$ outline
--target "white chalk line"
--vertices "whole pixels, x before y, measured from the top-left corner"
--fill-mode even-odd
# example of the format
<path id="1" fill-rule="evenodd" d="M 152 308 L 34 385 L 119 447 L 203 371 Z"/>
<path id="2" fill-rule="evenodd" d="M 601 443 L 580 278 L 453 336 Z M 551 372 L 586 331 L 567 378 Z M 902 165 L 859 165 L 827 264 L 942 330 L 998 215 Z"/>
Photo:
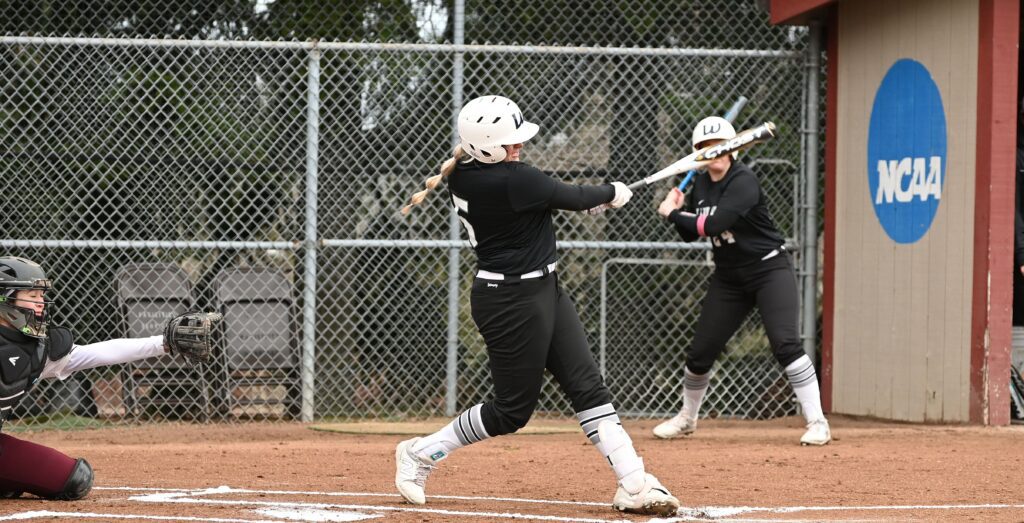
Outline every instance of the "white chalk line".
<path id="1" fill-rule="evenodd" d="M 167 521 L 189 521 L 219 523 L 294 523 L 294 521 L 278 520 L 268 520 L 264 519 L 256 520 L 229 518 L 215 518 L 180 516 L 164 516 L 121 514 L 112 514 L 48 511 L 29 511 L 0 517 L 0 521 L 28 520 L 42 518 L 60 518 L 65 517 L 73 519 L 79 518 L 94 519 L 133 519 Z"/>
<path id="2" fill-rule="evenodd" d="M 702 513 L 709 517 L 725 517 L 739 514 L 755 512 L 764 512 L 780 514 L 819 511 L 877 511 L 890 510 L 894 511 L 909 510 L 966 510 L 989 509 L 1024 509 L 1024 504 L 965 504 L 963 505 L 881 505 L 859 506 L 801 506 L 779 507 L 704 507 L 693 509 Z"/>
<path id="3" fill-rule="evenodd" d="M 469 517 L 483 517 L 499 519 L 524 519 L 546 521 L 555 521 L 577 523 L 604 523 L 623 520 L 614 520 L 529 514 L 500 512 L 463 511 L 453 510 L 393 506 L 387 505 L 372 505 L 321 503 L 285 502 L 249 500 L 238 500 L 204 499 L 185 497 L 177 497 L 188 494 L 172 494 L 164 496 L 159 494 L 153 494 L 144 496 L 133 496 L 127 499 L 134 501 L 161 503 L 176 503 L 206 505 L 251 506 L 282 508 L 281 507 L 325 510 L 336 509 L 417 513 Z"/>
<path id="4" fill-rule="evenodd" d="M 141 487 L 95 487 L 95 490 L 138 492 L 152 492 L 148 495 L 128 497 L 129 500 L 156 503 L 210 504 L 323 510 L 332 509 L 406 512 L 471 517 L 487 517 L 505 519 L 526 519 L 588 523 L 606 523 L 619 520 L 580 518 L 514 513 L 497 513 L 376 505 L 232 500 L 196 499 L 200 497 L 221 494 L 253 494 L 352 497 L 398 497 L 398 494 L 365 492 L 335 492 L 243 489 L 221 486 L 222 487 L 199 489 Z M 718 520 L 736 522 L 773 521 L 777 523 L 785 520 L 738 519 L 734 517 L 756 513 L 777 514 L 822 511 L 871 511 L 1024 509 L 1024 504 L 990 504 L 981 504 L 824 506 L 800 506 L 778 507 L 727 506 L 683 507 L 677 517 L 651 519 L 651 523 Z M 499 501 L 559 505 L 600 506 L 608 507 L 608 503 L 477 496 L 430 496 L 434 498 L 462 500 Z M 0 517 L 0 521 L 44 517 L 61 517 L 65 513 L 34 511 Z M 66 513 L 91 518 L 114 517 L 121 519 L 175 519 L 160 516 L 100 515 L 91 516 L 83 513 Z M 269 521 L 237 519 L 177 517 L 177 519 L 191 521 L 232 522 Z"/>
<path id="5" fill-rule="evenodd" d="M 762 507 L 744 506 L 727 506 L 685 507 L 680 510 L 701 514 L 705 517 L 719 517 L 753 512 L 790 513 L 808 511 L 873 510 L 923 510 L 1024 509 L 1024 504 L 961 504 L 925 505 L 911 505 L 815 506 Z M 115 487 L 95 487 L 94 490 L 150 491 L 165 493 L 172 492 L 190 493 L 194 496 L 217 494 L 260 494 L 350 497 L 401 497 L 393 493 L 355 492 L 330 492 L 312 491 L 240 489 L 227 486 L 213 488 L 199 489 Z M 431 495 L 430 499 L 446 499 L 478 501 L 500 501 L 542 504 L 556 504 L 605 507 L 611 504 L 607 502 L 594 502 L 477 496 Z"/>
<path id="6" fill-rule="evenodd" d="M 293 495 L 339 497 L 400 497 L 400 494 L 390 493 L 358 492 L 330 492 L 308 491 L 272 490 L 261 490 L 239 489 L 228 487 L 217 487 L 231 489 L 211 493 L 269 494 L 276 495 Z M 596 502 L 553 500 L 545 500 L 521 498 L 474 496 L 440 495 L 430 495 L 428 499 L 443 499 L 477 501 L 496 501 L 541 504 L 559 504 L 583 506 L 594 506 L 605 507 L 610 506 L 610 502 Z M 151 488 L 119 487 L 94 487 L 93 490 L 149 491 L 160 492 L 203 492 L 209 489 L 189 489 L 171 488 L 167 489 Z"/>
<path id="7" fill-rule="evenodd" d="M 186 521 L 220 523 L 293 523 L 297 520 L 302 521 L 351 521 L 348 519 L 338 519 L 326 517 L 318 519 L 307 519 L 308 513 L 299 512 L 295 514 L 296 518 L 285 521 L 262 519 L 258 520 L 180 516 L 164 516 L 121 514 L 86 513 L 76 512 L 33 511 L 0 516 L 0 521 L 28 520 L 42 518 L 99 519 L 123 519 L 127 520 L 134 519 L 156 521 Z M 809 520 L 765 519 L 725 519 L 720 521 L 734 523 L 805 523 Z M 646 523 L 669 523 L 685 521 L 710 521 L 705 518 L 653 518 Z M 844 523 L 854 523 L 871 522 L 875 520 L 843 520 Z M 257 512 L 269 515 L 285 515 L 268 511 L 258 510 Z M 610 523 L 631 523 L 626 521 L 610 520 L 601 520 Z"/>
<path id="8" fill-rule="evenodd" d="M 347 512 L 325 511 L 310 509 L 297 509 L 280 507 L 258 509 L 254 512 L 269 517 L 278 517 L 293 521 L 312 522 L 316 523 L 321 522 L 346 522 L 361 521 L 369 519 L 377 519 L 383 517 L 383 515 L 375 514 L 367 514 L 356 512 Z"/>
<path id="9" fill-rule="evenodd" d="M 276 509 L 286 508 L 324 510 L 333 509 L 420 513 L 469 517 L 484 517 L 496 519 L 522 519 L 579 523 L 605 523 L 623 520 L 615 520 L 501 512 L 459 511 L 452 510 L 382 505 L 372 505 L 249 500 L 233 500 L 211 499 L 205 496 L 220 494 L 267 494 L 340 495 L 353 494 L 359 496 L 381 496 L 382 494 L 361 492 L 357 493 L 261 490 L 239 489 L 226 486 L 212 488 L 191 490 L 183 489 L 163 490 L 150 488 L 138 489 L 152 494 L 128 497 L 129 501 L 137 501 L 155 503 L 181 503 L 206 505 L 259 506 Z M 459 496 L 449 497 L 467 500 L 500 500 L 515 501 L 517 498 L 490 498 Z M 609 507 L 609 503 L 571 502 L 562 502 L 580 505 L 594 505 Z M 130 487 L 112 487 L 105 490 L 135 491 Z M 547 503 L 543 500 L 519 500 L 535 503 Z M 398 497 L 398 494 L 385 494 L 386 497 Z"/>

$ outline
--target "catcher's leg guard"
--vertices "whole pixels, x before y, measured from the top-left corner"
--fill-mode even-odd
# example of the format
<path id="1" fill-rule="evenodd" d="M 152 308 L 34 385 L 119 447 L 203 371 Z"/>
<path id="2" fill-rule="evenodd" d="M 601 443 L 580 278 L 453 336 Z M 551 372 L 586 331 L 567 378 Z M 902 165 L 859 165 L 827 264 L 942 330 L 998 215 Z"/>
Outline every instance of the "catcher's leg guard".
<path id="1" fill-rule="evenodd" d="M 94 475 L 91 465 L 84 458 L 79 458 L 73 470 L 64 485 L 62 491 L 51 497 L 51 499 L 60 500 L 78 500 L 84 498 L 90 491 L 93 485 Z"/>

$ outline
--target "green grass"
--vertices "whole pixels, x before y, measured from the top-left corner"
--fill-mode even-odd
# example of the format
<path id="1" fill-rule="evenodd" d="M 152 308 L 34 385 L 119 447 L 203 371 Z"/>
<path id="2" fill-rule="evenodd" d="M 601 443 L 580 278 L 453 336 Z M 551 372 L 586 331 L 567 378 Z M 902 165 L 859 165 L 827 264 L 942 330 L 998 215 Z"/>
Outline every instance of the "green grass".
<path id="1" fill-rule="evenodd" d="M 77 430 L 108 427 L 116 424 L 105 420 L 78 416 L 71 414 L 62 414 L 58 413 L 44 416 L 21 418 L 4 424 L 4 430 L 13 433 L 31 431 L 54 430 Z"/>

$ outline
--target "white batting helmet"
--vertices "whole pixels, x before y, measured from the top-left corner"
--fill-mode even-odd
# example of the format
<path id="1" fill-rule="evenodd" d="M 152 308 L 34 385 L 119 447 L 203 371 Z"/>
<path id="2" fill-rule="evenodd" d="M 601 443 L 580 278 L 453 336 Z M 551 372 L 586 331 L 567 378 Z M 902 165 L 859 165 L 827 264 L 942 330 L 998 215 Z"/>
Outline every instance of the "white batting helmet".
<path id="1" fill-rule="evenodd" d="M 698 122 L 693 131 L 692 136 L 692 143 L 694 151 L 698 150 L 698 145 L 708 140 L 719 139 L 728 140 L 734 138 L 736 135 L 735 129 L 730 122 L 723 118 L 718 116 L 711 116 L 705 118 Z"/>
<path id="2" fill-rule="evenodd" d="M 507 154 L 502 146 L 522 143 L 536 135 L 539 129 L 537 124 L 525 121 L 520 109 L 512 100 L 499 96 L 482 96 L 469 101 L 460 111 L 457 123 L 462 149 L 476 159 L 485 163 L 497 163 L 503 161 Z"/>

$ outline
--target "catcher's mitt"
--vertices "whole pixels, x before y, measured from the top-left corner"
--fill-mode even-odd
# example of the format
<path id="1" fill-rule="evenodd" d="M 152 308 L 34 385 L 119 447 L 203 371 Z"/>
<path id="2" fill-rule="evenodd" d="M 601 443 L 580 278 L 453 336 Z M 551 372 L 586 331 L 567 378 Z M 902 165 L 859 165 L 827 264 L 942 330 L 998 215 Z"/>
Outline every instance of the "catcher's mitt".
<path id="1" fill-rule="evenodd" d="M 207 363 L 212 359 L 213 353 L 221 338 L 221 330 L 220 325 L 223 318 L 222 314 L 214 312 L 188 312 L 169 320 L 165 328 L 164 335 L 164 345 L 168 353 L 181 355 L 189 364 L 194 365 L 201 363 Z"/>

